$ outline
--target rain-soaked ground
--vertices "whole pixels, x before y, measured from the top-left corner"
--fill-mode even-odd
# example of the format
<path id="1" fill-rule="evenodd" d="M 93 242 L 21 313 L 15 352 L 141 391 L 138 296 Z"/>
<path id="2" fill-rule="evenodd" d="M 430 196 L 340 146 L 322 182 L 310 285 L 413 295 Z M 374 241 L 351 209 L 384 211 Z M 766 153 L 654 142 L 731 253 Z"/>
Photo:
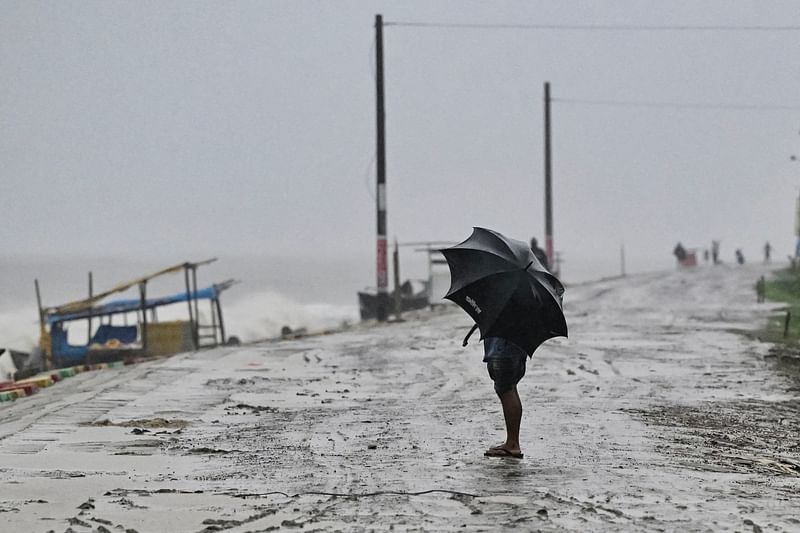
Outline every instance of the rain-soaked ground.
<path id="1" fill-rule="evenodd" d="M 465 349 L 459 344 L 470 324 L 465 314 L 455 309 L 423 314 L 407 322 L 285 342 L 204 351 L 119 369 L 81 374 L 33 396 L 0 407 L 0 520 L 3 531 L 252 532 L 279 531 L 495 531 L 507 529 L 554 531 L 800 531 L 800 382 L 793 354 L 777 351 L 741 331 L 759 328 L 775 305 L 756 305 L 752 286 L 762 270 L 722 266 L 682 272 L 650 274 L 569 287 L 565 299 L 571 338 L 550 341 L 537 352 L 519 389 L 525 409 L 522 433 L 524 460 L 484 458 L 483 449 L 502 440 L 502 418 L 476 342 Z"/>

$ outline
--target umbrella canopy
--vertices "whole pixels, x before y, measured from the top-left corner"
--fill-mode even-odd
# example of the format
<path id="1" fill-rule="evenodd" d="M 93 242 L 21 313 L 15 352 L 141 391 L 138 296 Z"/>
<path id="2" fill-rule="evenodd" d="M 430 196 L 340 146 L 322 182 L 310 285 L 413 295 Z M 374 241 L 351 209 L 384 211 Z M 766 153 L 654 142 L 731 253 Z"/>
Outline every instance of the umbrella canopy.
<path id="1" fill-rule="evenodd" d="M 451 286 L 445 298 L 455 302 L 471 316 L 480 330 L 482 339 L 486 337 L 503 337 L 517 344 L 530 355 L 547 339 L 558 336 L 567 336 L 567 327 L 562 308 L 563 284 L 543 267 L 526 243 L 508 238 L 497 232 L 485 228 L 475 227 L 471 236 L 460 244 L 441 250 L 449 265 L 451 274 Z"/>

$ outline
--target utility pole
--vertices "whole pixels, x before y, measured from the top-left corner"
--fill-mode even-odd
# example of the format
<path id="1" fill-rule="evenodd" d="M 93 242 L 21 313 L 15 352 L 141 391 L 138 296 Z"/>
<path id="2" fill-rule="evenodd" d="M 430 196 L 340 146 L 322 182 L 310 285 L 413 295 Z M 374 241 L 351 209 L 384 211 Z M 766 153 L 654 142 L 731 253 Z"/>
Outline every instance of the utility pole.
<path id="1" fill-rule="evenodd" d="M 377 186 L 376 190 L 377 220 L 377 320 L 383 322 L 387 320 L 388 310 L 388 274 L 386 204 L 386 172 L 385 139 L 384 86 L 383 61 L 383 26 L 382 15 L 376 14 L 375 18 L 376 52 L 376 103 L 377 139 L 376 154 Z"/>
<path id="2" fill-rule="evenodd" d="M 549 82 L 545 82 L 544 87 L 544 148 L 545 200 L 545 250 L 548 260 L 548 267 L 554 268 L 553 220 L 552 219 L 552 182 L 551 137 L 550 104 L 550 86 Z M 553 273 L 558 274 L 557 270 Z"/>

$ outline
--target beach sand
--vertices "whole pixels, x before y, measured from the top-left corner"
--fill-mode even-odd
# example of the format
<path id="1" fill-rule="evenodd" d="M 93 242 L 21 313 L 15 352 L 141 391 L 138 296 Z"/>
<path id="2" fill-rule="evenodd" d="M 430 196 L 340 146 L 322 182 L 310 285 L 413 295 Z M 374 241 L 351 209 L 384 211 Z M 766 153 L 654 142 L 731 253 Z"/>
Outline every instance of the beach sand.
<path id="1" fill-rule="evenodd" d="M 564 302 L 571 338 L 550 340 L 536 353 L 519 388 L 523 403 L 522 460 L 483 457 L 484 449 L 503 440 L 503 420 L 477 341 L 462 349 L 460 341 L 471 324 L 464 312 L 454 308 L 416 314 L 399 324 L 362 326 L 340 333 L 248 346 L 219 348 L 121 368 L 80 374 L 34 395 L 0 407 L 0 517 L 4 531 L 250 532 L 271 531 L 482 531 L 522 530 L 627 531 L 683 530 L 797 531 L 800 527 L 800 422 L 797 381 L 770 352 L 770 346 L 742 333 L 760 327 L 777 305 L 756 305 L 753 285 L 763 267 L 721 267 L 642 275 L 568 287 Z"/>

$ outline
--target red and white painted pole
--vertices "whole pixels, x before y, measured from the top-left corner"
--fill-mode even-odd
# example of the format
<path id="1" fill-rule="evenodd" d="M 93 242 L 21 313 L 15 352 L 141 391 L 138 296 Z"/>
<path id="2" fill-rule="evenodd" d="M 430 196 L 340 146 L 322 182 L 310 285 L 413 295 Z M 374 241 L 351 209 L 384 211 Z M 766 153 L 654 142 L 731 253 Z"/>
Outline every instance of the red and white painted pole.
<path id="1" fill-rule="evenodd" d="M 376 155 L 377 185 L 376 192 L 377 214 L 377 320 L 386 322 L 388 315 L 388 266 L 387 243 L 386 194 L 386 169 L 385 136 L 384 89 L 383 56 L 383 24 L 382 17 L 379 13 L 375 18 L 376 44 L 376 102 L 377 138 Z"/>

